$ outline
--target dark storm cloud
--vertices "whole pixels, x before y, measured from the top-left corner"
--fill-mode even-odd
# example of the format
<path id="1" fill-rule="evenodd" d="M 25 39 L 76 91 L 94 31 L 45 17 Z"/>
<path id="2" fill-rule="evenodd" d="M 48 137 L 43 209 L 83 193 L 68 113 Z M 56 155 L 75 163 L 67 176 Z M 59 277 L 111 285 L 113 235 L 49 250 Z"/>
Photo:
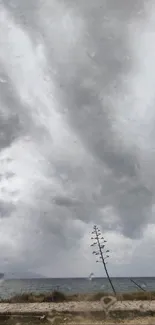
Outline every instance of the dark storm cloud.
<path id="1" fill-rule="evenodd" d="M 66 105 L 68 110 L 67 117 L 72 128 L 78 135 L 82 142 L 95 158 L 101 162 L 98 172 L 103 190 L 104 196 L 107 193 L 113 192 L 114 178 L 119 179 L 124 176 L 128 178 L 128 184 L 140 182 L 139 188 L 140 190 L 139 196 L 143 188 L 136 168 L 137 160 L 133 153 L 127 149 L 121 147 L 113 130 L 113 126 L 115 122 L 115 109 L 111 105 L 116 92 L 121 92 L 121 79 L 122 75 L 126 76 L 132 67 L 132 59 L 128 42 L 128 24 L 137 16 L 143 17 L 143 4 L 138 1 L 134 2 L 134 6 L 129 2 L 125 4 L 121 1 L 117 2 L 117 7 L 115 1 L 104 2 L 98 1 L 95 5 L 89 2 L 89 7 L 80 2 L 78 8 L 84 21 L 86 34 L 81 43 L 77 44 L 77 50 L 80 54 L 80 58 L 75 60 L 63 61 L 63 56 L 57 60 L 56 54 L 57 49 L 52 44 L 54 36 L 51 29 L 51 44 L 45 35 L 44 41 L 49 55 L 49 68 L 50 66 L 50 57 L 54 60 L 57 73 L 57 86 L 61 85 L 61 94 L 60 98 L 62 105 Z M 124 202 L 115 205 L 121 219 L 123 232 L 131 236 L 143 225 L 147 222 L 148 215 L 144 213 L 146 204 L 148 208 L 151 203 L 152 195 L 146 195 L 146 200 L 139 201 L 135 199 L 132 206 L 132 214 L 134 217 L 130 216 L 129 209 L 125 209 L 125 203 L 131 200 L 131 196 L 132 189 L 126 190 L 124 194 L 118 195 L 117 193 L 122 186 L 118 180 L 116 191 L 111 199 L 110 205 L 114 204 L 113 199 L 117 196 L 117 199 Z M 33 6 L 16 2 L 16 9 L 10 9 L 15 15 L 15 19 L 20 18 L 21 22 L 28 32 L 26 19 L 28 24 L 32 26 L 32 36 L 34 31 L 41 29 L 40 25 L 33 24 L 37 8 L 37 4 L 34 2 Z M 72 203 L 71 199 L 57 198 L 55 203 L 62 206 L 71 207 Z M 112 172 L 112 176 L 108 177 L 105 190 L 105 180 L 102 174 L 102 169 L 106 165 Z M 73 173 L 68 170 L 68 175 L 73 182 Z M 99 216 L 100 212 L 95 208 L 96 202 L 94 202 L 95 214 Z M 78 219 L 80 218 L 79 207 L 76 211 Z M 84 212 L 83 217 L 86 220 L 90 218 Z M 92 206 L 92 202 L 89 199 L 86 203 Z M 76 5 L 73 1 L 72 6 L 76 9 Z M 98 201 L 103 200 L 99 196 Z M 135 230 L 135 218 L 137 226 Z M 61 2 L 57 4 L 61 6 Z M 53 76 L 51 73 L 51 80 Z"/>
<path id="2" fill-rule="evenodd" d="M 68 118 L 72 127 L 85 145 L 91 152 L 97 160 L 101 160 L 101 170 L 97 172 L 102 175 L 102 163 L 112 170 L 112 176 L 108 178 L 106 186 L 103 176 L 103 185 L 105 195 L 108 187 L 113 194 L 114 178 L 127 177 L 129 186 L 132 182 L 133 187 L 137 186 L 137 190 L 134 189 L 126 190 L 123 194 L 117 195 L 117 191 L 123 186 L 117 182 L 116 196 L 120 203 L 115 206 L 121 219 L 123 233 L 131 237 L 136 236 L 148 221 L 150 208 L 152 201 L 152 193 L 147 191 L 139 177 L 139 171 L 137 171 L 137 158 L 132 151 L 120 146 L 119 142 L 113 129 L 113 125 L 116 121 L 112 110 L 117 111 L 117 107 L 111 107 L 111 102 L 114 98 L 115 92 L 121 92 L 121 79 L 122 75 L 126 76 L 132 67 L 132 59 L 128 42 L 128 30 L 127 21 L 129 23 L 137 13 L 137 8 L 141 18 L 143 13 L 143 5 L 138 2 L 133 6 L 124 6 L 121 0 L 116 8 L 115 4 L 110 2 L 106 9 L 106 13 L 104 17 L 103 10 L 96 4 L 87 15 L 87 6 L 85 7 L 83 16 L 86 23 L 87 34 L 81 46 L 81 51 L 83 58 L 83 62 L 76 60 L 76 73 L 74 78 L 75 62 L 68 62 L 68 64 L 61 62 L 59 74 L 60 82 L 65 94 L 65 103 L 68 108 Z M 114 202 L 111 194 L 111 205 L 115 204 L 115 193 L 114 195 Z M 97 17 L 97 19 L 92 20 L 91 17 Z M 108 102 L 108 95 L 112 100 Z M 130 210 L 127 204 L 128 200 L 129 202 Z M 91 60 L 91 53 L 93 53 L 93 57 Z M 81 4 L 81 11 L 84 9 Z M 88 83 L 84 84 L 85 79 Z M 96 210 L 96 218 L 98 213 Z"/>

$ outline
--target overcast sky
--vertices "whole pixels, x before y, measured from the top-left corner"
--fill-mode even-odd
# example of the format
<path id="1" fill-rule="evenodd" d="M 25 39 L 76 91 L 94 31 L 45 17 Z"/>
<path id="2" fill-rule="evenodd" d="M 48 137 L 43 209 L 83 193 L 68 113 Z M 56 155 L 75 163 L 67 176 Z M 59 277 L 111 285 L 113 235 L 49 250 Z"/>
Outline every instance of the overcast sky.
<path id="1" fill-rule="evenodd" d="M 108 243 L 107 247 L 111 252 L 108 264 L 111 275 L 116 276 L 155 275 L 154 253 L 155 249 L 155 143 L 155 0 L 77 0 L 32 0 L 1 0 L 0 5 L 0 259 L 1 271 L 24 272 L 30 270 L 50 277 L 87 276 L 91 271 L 97 276 L 105 275 L 102 265 L 96 264 L 90 248 L 90 233 L 94 223 L 99 225 Z"/>

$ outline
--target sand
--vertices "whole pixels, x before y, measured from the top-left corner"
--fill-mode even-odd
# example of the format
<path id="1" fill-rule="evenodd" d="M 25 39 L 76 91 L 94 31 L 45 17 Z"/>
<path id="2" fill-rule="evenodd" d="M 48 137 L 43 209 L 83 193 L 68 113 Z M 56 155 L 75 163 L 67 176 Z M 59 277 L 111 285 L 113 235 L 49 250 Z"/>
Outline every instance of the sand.
<path id="1" fill-rule="evenodd" d="M 102 325 L 100 324 L 111 325 L 117 324 L 122 325 L 155 325 L 155 301 L 127 301 L 117 302 L 110 307 L 110 314 L 104 314 L 104 304 L 100 301 L 93 302 L 85 301 L 81 301 L 79 302 L 49 303 L 0 303 L 0 325 L 3 324 L 4 325 L 4 317 L 8 317 L 5 321 L 5 325 L 18 325 L 16 324 L 32 325 L 36 324 L 36 317 L 38 318 L 37 324 L 40 325 L 44 324 L 47 325 L 51 324 L 56 325 L 60 324 L 69 325 Z"/>
<path id="2" fill-rule="evenodd" d="M 93 302 L 85 301 L 81 301 L 79 302 L 74 302 L 52 303 L 14 303 L 16 304 L 10 303 L 0 303 L 0 313 L 10 312 L 13 313 L 19 312 L 23 313 L 40 312 L 44 312 L 48 313 L 54 310 L 60 312 L 66 312 L 64 311 L 73 312 L 88 312 L 103 311 L 104 309 L 103 303 L 99 301 Z M 127 310 L 132 311 L 154 311 L 155 313 L 155 301 L 117 301 L 114 305 L 109 308 L 112 310 L 118 310 L 123 311 Z"/>

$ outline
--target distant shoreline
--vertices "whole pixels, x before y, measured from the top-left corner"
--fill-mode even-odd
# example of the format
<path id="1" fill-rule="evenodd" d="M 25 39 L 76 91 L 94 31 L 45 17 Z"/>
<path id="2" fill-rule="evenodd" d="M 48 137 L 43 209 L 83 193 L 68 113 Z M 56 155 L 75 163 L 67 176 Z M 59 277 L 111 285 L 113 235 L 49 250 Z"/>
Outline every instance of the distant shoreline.
<path id="1" fill-rule="evenodd" d="M 4 280 L 76 280 L 89 279 L 89 277 L 88 276 L 84 277 L 49 277 L 43 276 L 25 277 L 17 277 L 5 276 L 4 274 Z M 155 276 L 129 276 L 131 277 L 123 276 L 119 276 L 117 277 L 111 276 L 111 279 L 115 280 L 118 279 L 155 279 Z M 106 276 L 102 277 L 97 277 L 93 276 L 92 279 L 105 279 L 106 281 L 107 277 Z"/>

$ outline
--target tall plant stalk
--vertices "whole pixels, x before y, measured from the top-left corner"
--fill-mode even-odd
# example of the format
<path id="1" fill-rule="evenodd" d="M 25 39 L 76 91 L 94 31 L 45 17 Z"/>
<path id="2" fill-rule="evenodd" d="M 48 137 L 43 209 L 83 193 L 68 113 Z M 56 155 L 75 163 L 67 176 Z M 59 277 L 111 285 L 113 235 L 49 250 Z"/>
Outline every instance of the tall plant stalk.
<path id="1" fill-rule="evenodd" d="M 109 256 L 110 255 L 107 255 L 109 252 L 109 250 L 105 250 L 106 256 L 104 256 L 104 253 L 105 245 L 107 241 L 102 237 L 100 229 L 95 225 L 94 225 L 92 233 L 95 236 L 90 238 L 94 241 L 93 244 L 90 245 L 93 247 L 98 246 L 98 250 L 93 251 L 93 254 L 97 256 L 99 256 L 100 260 L 96 260 L 96 262 L 102 262 L 107 277 L 110 285 L 114 294 L 115 295 L 116 295 L 116 291 L 113 284 L 108 272 L 105 259 L 106 260 Z"/>

